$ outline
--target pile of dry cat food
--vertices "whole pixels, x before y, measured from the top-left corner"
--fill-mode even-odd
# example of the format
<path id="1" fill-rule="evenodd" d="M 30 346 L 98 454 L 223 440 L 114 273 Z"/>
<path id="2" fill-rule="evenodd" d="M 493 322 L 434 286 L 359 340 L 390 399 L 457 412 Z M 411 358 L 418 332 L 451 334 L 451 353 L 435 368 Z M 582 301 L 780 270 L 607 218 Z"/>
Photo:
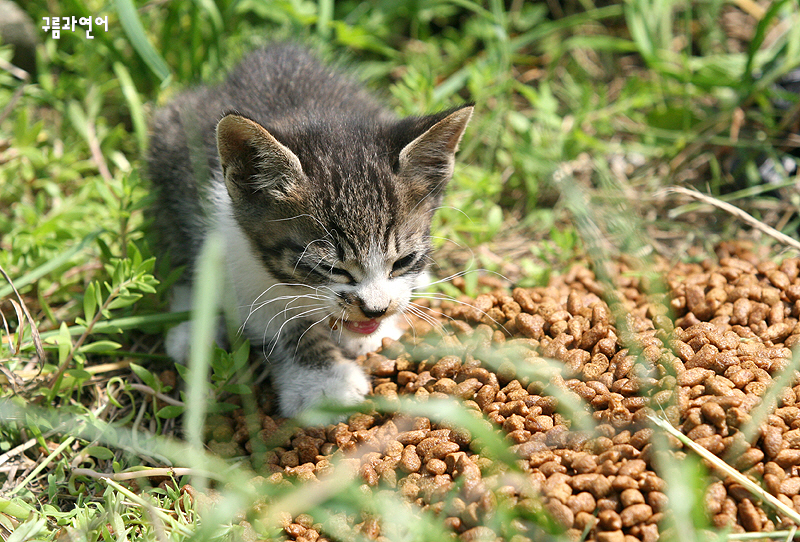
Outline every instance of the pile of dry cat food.
<path id="1" fill-rule="evenodd" d="M 337 425 L 296 430 L 283 446 L 271 450 L 262 458 L 271 479 L 321 480 L 342 457 L 374 492 L 391 487 L 407 500 L 435 513 L 460 540 L 528 540 L 525 524 L 491 522 L 499 509 L 515 507 L 531 514 L 549 514 L 554 532 L 563 531 L 568 538 L 615 542 L 656 542 L 665 526 L 662 521 L 668 511 L 665 481 L 654 467 L 660 454 L 692 454 L 671 437 L 666 448 L 656 448 L 648 416 L 661 415 L 684 434 L 755 480 L 789 507 L 800 512 L 800 372 L 779 393 L 749 443 L 741 432 L 773 381 L 791 362 L 791 347 L 800 341 L 800 258 L 776 264 L 723 245 L 714 261 L 676 265 L 659 277 L 620 263 L 613 266 L 614 291 L 601 284 L 588 268 L 576 267 L 544 288 L 502 290 L 479 296 L 467 304 L 443 303 L 447 333 L 424 334 L 424 322 L 402 342 L 385 341 L 383 349 L 362 360 L 373 376 L 373 394 L 391 401 L 406 395 L 421 401 L 453 397 L 505 438 L 516 457 L 516 475 L 498 467 L 464 429 L 432 423 L 425 417 L 360 413 Z M 713 526 L 751 532 L 790 528 L 791 522 L 763 505 L 733 479 L 718 474 L 706 491 L 706 509 Z M 288 540 L 326 540 L 311 517 L 286 518 L 284 529 Z M 262 432 L 252 440 L 239 417 L 238 447 L 250 451 L 275 434 L 282 420 L 262 414 Z M 355 528 L 369 539 L 381 537 L 379 518 L 361 518 Z"/>

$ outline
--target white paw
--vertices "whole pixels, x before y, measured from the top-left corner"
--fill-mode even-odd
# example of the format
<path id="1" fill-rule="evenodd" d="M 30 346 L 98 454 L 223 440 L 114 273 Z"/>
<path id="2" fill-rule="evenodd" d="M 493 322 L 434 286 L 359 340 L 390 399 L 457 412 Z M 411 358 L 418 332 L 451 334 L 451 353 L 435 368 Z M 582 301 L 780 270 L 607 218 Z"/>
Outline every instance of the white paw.
<path id="1" fill-rule="evenodd" d="M 165 348 L 168 355 L 174 360 L 180 363 L 186 363 L 189 358 L 189 353 L 191 342 L 191 321 L 185 321 L 168 330 L 165 340 Z"/>
<path id="2" fill-rule="evenodd" d="M 291 364 L 276 366 L 273 373 L 273 378 L 278 394 L 280 411 L 283 416 L 292 417 L 304 410 L 326 400 L 347 406 L 359 404 L 370 390 L 370 383 L 362 368 L 352 361 L 343 360 L 322 368 L 309 368 Z"/>
<path id="3" fill-rule="evenodd" d="M 165 342 L 165 348 L 168 355 L 174 360 L 180 363 L 186 363 L 191 355 L 192 335 L 192 321 L 185 321 L 169 329 L 166 335 Z M 225 334 L 224 322 L 220 319 L 215 329 L 214 338 L 214 342 L 219 346 L 224 348 L 227 342 Z"/>

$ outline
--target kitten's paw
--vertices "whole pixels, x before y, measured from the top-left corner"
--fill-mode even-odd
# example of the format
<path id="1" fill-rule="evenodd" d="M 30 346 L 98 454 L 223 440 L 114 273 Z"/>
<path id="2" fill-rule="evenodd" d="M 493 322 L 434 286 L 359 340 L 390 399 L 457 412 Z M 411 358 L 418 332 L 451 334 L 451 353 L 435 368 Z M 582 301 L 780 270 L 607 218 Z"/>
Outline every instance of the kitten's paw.
<path id="1" fill-rule="evenodd" d="M 304 410 L 326 400 L 347 406 L 355 405 L 361 402 L 370 389 L 370 383 L 362 368 L 352 361 L 343 360 L 326 367 L 311 368 L 290 364 L 275 368 L 273 378 L 278 394 L 280 412 L 283 416 L 292 417 Z"/>
<path id="2" fill-rule="evenodd" d="M 180 363 L 185 363 L 189 358 L 189 353 L 191 342 L 191 321 L 185 321 L 168 330 L 165 340 L 165 348 L 168 355 L 174 360 Z"/>
<path id="3" fill-rule="evenodd" d="M 167 333 L 165 339 L 165 350 L 170 357 L 177 362 L 184 364 L 189 360 L 192 341 L 192 321 L 185 321 L 171 328 Z M 223 349 L 227 344 L 227 340 L 223 323 L 221 319 L 215 329 L 214 342 Z"/>

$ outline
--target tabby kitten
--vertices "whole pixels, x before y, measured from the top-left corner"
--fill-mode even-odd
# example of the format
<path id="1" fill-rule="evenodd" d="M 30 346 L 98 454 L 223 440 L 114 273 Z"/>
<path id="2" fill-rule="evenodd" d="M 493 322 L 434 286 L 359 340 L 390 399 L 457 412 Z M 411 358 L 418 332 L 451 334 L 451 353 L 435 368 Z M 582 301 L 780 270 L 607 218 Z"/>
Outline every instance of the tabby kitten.
<path id="1" fill-rule="evenodd" d="M 370 389 L 369 379 L 352 358 L 379 347 L 382 337 L 399 337 L 398 321 L 430 260 L 429 225 L 453 170 L 454 154 L 473 110 L 469 105 L 429 116 L 397 119 L 354 82 L 324 66 L 299 47 L 281 44 L 249 54 L 221 85 L 186 91 L 155 114 L 147 163 L 155 195 L 154 222 L 163 251 L 170 254 L 172 265 L 187 267 L 182 282 L 173 290 L 173 310 L 189 310 L 193 268 L 204 238 L 213 227 L 224 236 L 227 277 L 235 292 L 245 335 L 266 354 L 282 414 L 289 417 L 325 398 L 347 405 L 358 403 Z M 190 329 L 189 322 L 171 329 L 167 337 L 167 353 L 178 361 L 188 358 Z"/>

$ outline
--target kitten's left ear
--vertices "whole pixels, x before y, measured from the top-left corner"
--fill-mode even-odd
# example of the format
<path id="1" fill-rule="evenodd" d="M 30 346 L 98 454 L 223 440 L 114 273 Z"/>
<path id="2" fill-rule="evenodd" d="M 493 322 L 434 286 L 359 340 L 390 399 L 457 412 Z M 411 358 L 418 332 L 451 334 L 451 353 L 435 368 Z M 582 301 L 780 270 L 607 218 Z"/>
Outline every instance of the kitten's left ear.
<path id="1" fill-rule="evenodd" d="M 288 197 L 294 190 L 298 180 L 303 177 L 303 171 L 298 157 L 258 123 L 241 115 L 231 113 L 220 119 L 217 128 L 217 146 L 224 177 L 229 193 L 234 200 L 243 200 L 259 193 L 267 193 L 277 199 Z"/>
<path id="2" fill-rule="evenodd" d="M 454 156 L 465 129 L 473 113 L 473 105 L 467 105 L 455 110 L 417 120 L 417 129 L 424 129 L 424 132 L 402 148 L 399 154 L 398 173 L 422 190 L 424 195 L 432 194 L 438 196 L 452 175 L 454 164 Z"/>

